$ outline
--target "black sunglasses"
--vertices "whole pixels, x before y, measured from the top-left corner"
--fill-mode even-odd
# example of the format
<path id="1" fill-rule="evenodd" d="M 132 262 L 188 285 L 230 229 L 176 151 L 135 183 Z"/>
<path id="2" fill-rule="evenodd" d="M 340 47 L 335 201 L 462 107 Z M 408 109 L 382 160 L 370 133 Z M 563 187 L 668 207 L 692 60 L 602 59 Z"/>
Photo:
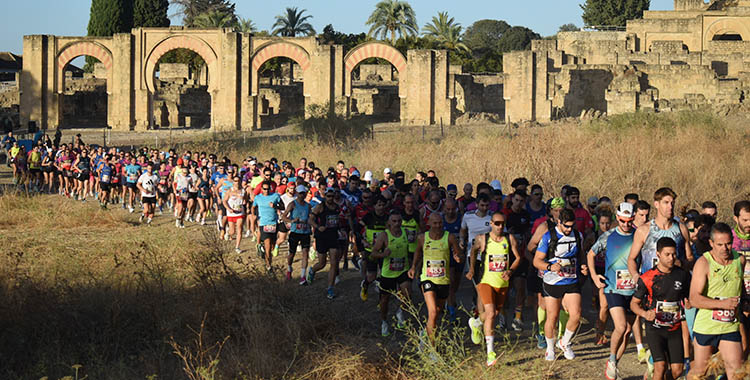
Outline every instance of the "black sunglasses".
<path id="1" fill-rule="evenodd" d="M 504 225 L 505 222 L 503 221 L 493 221 L 492 224 L 496 226 L 500 226 Z"/>

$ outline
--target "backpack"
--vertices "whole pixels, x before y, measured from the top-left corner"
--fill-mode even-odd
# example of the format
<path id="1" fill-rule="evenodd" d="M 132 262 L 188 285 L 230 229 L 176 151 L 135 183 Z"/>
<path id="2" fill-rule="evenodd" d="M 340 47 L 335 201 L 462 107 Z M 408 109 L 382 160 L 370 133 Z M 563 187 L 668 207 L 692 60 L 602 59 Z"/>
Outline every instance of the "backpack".
<path id="1" fill-rule="evenodd" d="M 548 218 L 546 222 L 548 227 L 548 231 L 550 234 L 550 240 L 547 251 L 546 258 L 548 261 L 553 258 L 559 239 L 556 232 L 556 223 L 553 222 Z M 577 251 L 576 257 L 579 262 L 583 251 L 582 248 L 581 234 L 574 227 L 571 232 L 574 234 Z"/>

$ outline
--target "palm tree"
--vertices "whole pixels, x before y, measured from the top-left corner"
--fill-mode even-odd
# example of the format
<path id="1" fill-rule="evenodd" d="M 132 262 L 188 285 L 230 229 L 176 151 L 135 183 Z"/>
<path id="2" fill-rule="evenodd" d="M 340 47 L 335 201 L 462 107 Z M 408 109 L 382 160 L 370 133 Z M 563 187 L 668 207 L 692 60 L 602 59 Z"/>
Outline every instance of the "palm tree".
<path id="1" fill-rule="evenodd" d="M 243 33 L 255 33 L 257 30 L 256 26 L 252 21 L 251 19 L 247 19 L 240 17 L 239 17 L 237 22 L 235 26 L 235 30 L 238 32 Z"/>
<path id="2" fill-rule="evenodd" d="M 311 24 L 306 21 L 313 17 L 310 15 L 302 16 L 306 12 L 306 8 L 300 11 L 295 7 L 287 7 L 285 15 L 276 16 L 276 21 L 273 27 L 272 34 L 287 37 L 294 37 L 299 34 L 303 34 L 309 36 L 315 34 L 315 31 Z"/>
<path id="3" fill-rule="evenodd" d="M 193 25 L 199 28 L 216 28 L 233 27 L 233 15 L 223 12 L 216 10 L 212 10 L 201 14 L 197 16 L 194 20 Z"/>
<path id="4" fill-rule="evenodd" d="M 447 12 L 438 12 L 438 15 L 432 17 L 432 21 L 424 26 L 422 35 L 436 39 L 444 48 L 451 50 L 460 50 L 469 51 L 469 49 L 463 42 L 461 37 L 462 27 L 459 23 L 455 23 L 454 18 L 449 16 Z"/>
<path id="5" fill-rule="evenodd" d="M 401 37 L 408 36 L 416 36 L 418 29 L 415 12 L 410 5 L 406 1 L 392 0 L 383 0 L 376 4 L 375 9 L 366 22 L 367 25 L 372 25 L 367 35 L 371 37 L 379 36 L 379 38 L 385 40 L 390 33 L 391 44 L 395 44 L 397 32 Z"/>

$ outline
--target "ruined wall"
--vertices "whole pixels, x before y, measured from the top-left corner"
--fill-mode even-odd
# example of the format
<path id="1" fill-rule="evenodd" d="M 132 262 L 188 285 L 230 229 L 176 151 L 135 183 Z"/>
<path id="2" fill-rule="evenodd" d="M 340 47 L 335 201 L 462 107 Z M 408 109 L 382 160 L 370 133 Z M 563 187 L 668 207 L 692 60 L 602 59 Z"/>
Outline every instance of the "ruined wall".
<path id="1" fill-rule="evenodd" d="M 465 113 L 470 118 L 477 114 L 489 114 L 497 120 L 503 120 L 505 115 L 505 103 L 503 97 L 504 76 L 501 74 L 455 74 L 454 79 L 456 81 L 455 92 L 455 107 L 459 118 Z"/>
<path id="2" fill-rule="evenodd" d="M 108 107 L 107 80 L 90 75 L 83 78 L 70 77 L 65 82 L 65 87 L 60 97 L 60 127 L 102 127 L 107 126 Z"/>
<path id="3" fill-rule="evenodd" d="M 352 83 L 351 112 L 354 115 L 362 115 L 375 116 L 380 119 L 387 120 L 399 120 L 400 116 L 400 103 L 398 82 L 390 81 L 379 81 L 375 82 L 369 81 L 356 81 Z"/>

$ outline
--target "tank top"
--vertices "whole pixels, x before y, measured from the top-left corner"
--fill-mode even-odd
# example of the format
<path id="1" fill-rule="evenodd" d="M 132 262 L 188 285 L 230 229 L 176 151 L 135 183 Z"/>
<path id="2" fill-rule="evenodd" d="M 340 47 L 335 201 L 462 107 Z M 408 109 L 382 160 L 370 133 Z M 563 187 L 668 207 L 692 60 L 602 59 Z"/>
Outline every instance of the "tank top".
<path id="1" fill-rule="evenodd" d="M 29 168 L 32 169 L 39 169 L 41 164 L 41 153 L 37 151 L 31 153 L 29 159 Z"/>
<path id="2" fill-rule="evenodd" d="M 641 255 L 640 272 L 642 274 L 655 267 L 658 262 L 658 258 L 656 254 L 656 249 L 657 241 L 663 237 L 669 237 L 673 239 L 677 246 L 677 257 L 682 260 L 685 256 L 684 247 L 684 239 L 681 231 L 679 222 L 673 221 L 671 226 L 669 229 L 665 230 L 660 229 L 656 224 L 653 218 L 649 223 L 649 232 L 641 249 Z"/>
<path id="3" fill-rule="evenodd" d="M 296 198 L 293 202 L 294 202 L 294 207 L 292 210 L 290 217 L 291 220 L 299 219 L 301 221 L 293 222 L 291 224 L 291 232 L 299 234 L 310 234 L 311 232 L 310 227 L 308 223 L 309 215 L 311 207 L 307 202 L 300 204 Z"/>
<path id="4" fill-rule="evenodd" d="M 82 171 L 85 171 L 90 169 L 90 159 L 87 157 L 81 157 L 77 165 L 78 169 Z"/>
<path id="5" fill-rule="evenodd" d="M 397 278 L 409 269 L 408 258 L 408 241 L 405 229 L 402 226 L 400 236 L 396 237 L 388 230 L 385 231 L 387 235 L 388 243 L 387 248 L 390 250 L 391 254 L 383 259 L 381 269 L 381 276 L 385 278 Z"/>
<path id="6" fill-rule="evenodd" d="M 437 213 L 442 216 L 442 212 L 438 210 L 442 209 L 443 201 L 441 200 L 438 206 L 437 210 L 434 210 L 426 203 L 423 204 L 422 207 L 425 211 L 423 221 L 424 225 L 428 225 L 429 221 L 429 218 L 432 213 Z"/>
<path id="7" fill-rule="evenodd" d="M 419 216 L 417 212 L 415 212 L 411 215 L 408 215 L 404 212 L 402 212 L 402 226 L 405 230 L 407 236 L 408 246 L 408 250 L 411 254 L 416 251 L 417 243 L 417 237 L 419 225 L 418 224 L 418 220 Z"/>
<path id="8" fill-rule="evenodd" d="M 243 201 L 244 191 L 241 191 L 240 195 L 236 194 L 232 194 L 227 200 L 227 202 L 231 209 L 227 209 L 227 216 L 232 217 L 244 216 Z M 240 210 L 240 212 L 236 212 L 232 210 Z"/>
<path id="9" fill-rule="evenodd" d="M 317 222 L 318 226 L 325 226 L 326 228 L 324 232 L 316 231 L 315 237 L 321 237 L 331 239 L 338 239 L 339 219 L 339 207 L 335 205 L 333 209 L 329 209 L 325 202 L 322 205 L 322 210 L 317 216 Z"/>
<path id="10" fill-rule="evenodd" d="M 484 262 L 484 272 L 480 283 L 486 284 L 496 288 L 507 288 L 510 283 L 501 276 L 508 270 L 510 263 L 510 243 L 507 236 L 502 236 L 500 242 L 493 240 L 487 233 L 485 250 L 482 255 Z"/>
<path id="11" fill-rule="evenodd" d="M 112 174 L 112 170 L 110 166 L 105 164 L 101 169 L 100 174 L 100 181 L 103 183 L 110 183 L 111 181 Z"/>
<path id="12" fill-rule="evenodd" d="M 707 288 L 702 291 L 702 295 L 714 299 L 722 299 L 740 296 L 741 293 L 742 273 L 741 263 L 739 259 L 740 255 L 734 251 L 732 253 L 732 262 L 727 265 L 722 265 L 716 262 L 708 251 L 702 255 L 709 263 Z M 694 332 L 712 335 L 724 334 L 739 331 L 739 323 L 736 317 L 736 310 L 721 310 L 699 309 L 694 324 Z"/>
<path id="13" fill-rule="evenodd" d="M 450 263 L 449 233 L 444 231 L 442 237 L 436 240 L 430 239 L 429 231 L 424 234 L 423 259 L 423 264 L 420 281 L 430 281 L 436 285 L 450 285 L 450 280 L 448 273 Z"/>
<path id="14" fill-rule="evenodd" d="M 745 256 L 746 260 L 746 264 L 744 270 L 743 281 L 746 292 L 746 298 L 750 298 L 750 235 L 745 235 L 738 231 L 737 226 L 732 230 L 733 234 L 733 243 L 732 248 L 741 255 Z"/>

